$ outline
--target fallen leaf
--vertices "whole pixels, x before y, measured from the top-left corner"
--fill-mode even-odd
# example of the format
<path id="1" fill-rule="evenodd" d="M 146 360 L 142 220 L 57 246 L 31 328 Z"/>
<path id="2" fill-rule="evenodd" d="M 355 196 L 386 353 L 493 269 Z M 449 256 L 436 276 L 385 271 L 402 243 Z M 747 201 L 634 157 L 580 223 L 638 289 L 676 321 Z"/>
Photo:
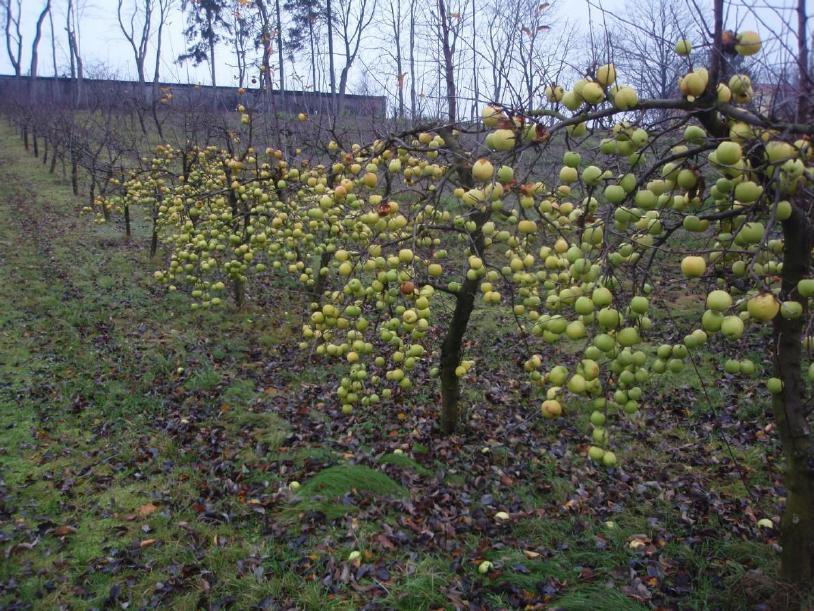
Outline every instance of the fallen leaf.
<path id="1" fill-rule="evenodd" d="M 151 503 L 147 503 L 138 508 L 137 511 L 138 516 L 142 518 L 146 518 L 156 511 L 159 508 L 155 504 Z"/>
<path id="2" fill-rule="evenodd" d="M 77 529 L 69 525 L 65 525 L 54 528 L 51 532 L 56 535 L 61 537 L 78 532 Z"/>

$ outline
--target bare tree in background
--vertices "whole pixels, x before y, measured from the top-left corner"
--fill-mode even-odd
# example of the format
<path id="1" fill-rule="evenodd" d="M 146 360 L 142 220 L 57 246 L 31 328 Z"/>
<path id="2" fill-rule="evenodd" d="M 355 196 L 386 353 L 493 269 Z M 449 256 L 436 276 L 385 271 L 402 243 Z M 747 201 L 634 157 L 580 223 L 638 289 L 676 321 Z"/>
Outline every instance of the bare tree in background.
<path id="1" fill-rule="evenodd" d="M 358 54 L 366 30 L 373 20 L 376 13 L 376 0 L 338 0 L 338 10 L 337 15 L 338 35 L 344 49 L 344 64 L 340 72 L 339 91 L 339 100 L 336 111 L 340 114 L 347 89 L 349 73 Z"/>
<path id="2" fill-rule="evenodd" d="M 78 104 L 82 100 L 83 88 L 84 70 L 80 47 L 79 22 L 79 16 L 80 12 L 79 0 L 68 0 L 66 15 L 66 30 L 68 42 L 70 62 L 71 78 L 76 80 L 76 100 Z"/>
<path id="3" fill-rule="evenodd" d="M 324 19 L 324 14 L 317 0 L 288 0 L 283 6 L 290 16 L 290 26 L 288 30 L 286 44 L 289 54 L 292 59 L 295 52 L 302 51 L 308 46 L 311 78 L 311 85 L 314 90 L 318 90 L 317 63 L 316 45 L 320 24 Z"/>
<path id="4" fill-rule="evenodd" d="M 21 10 L 21 0 L 3 0 L 0 6 L 3 9 L 5 20 L 4 24 L 6 47 L 10 62 L 13 68 L 15 76 L 21 76 L 21 61 L 23 40 L 20 26 Z"/>
<path id="5" fill-rule="evenodd" d="M 32 78 L 36 78 L 38 71 L 38 49 L 42 34 L 42 30 L 43 24 L 46 18 L 50 13 L 51 7 L 51 0 L 46 0 L 45 5 L 40 13 L 36 22 L 34 38 L 32 44 L 30 70 L 30 75 Z"/>
<path id="6" fill-rule="evenodd" d="M 611 20 L 608 24 L 613 32 L 612 58 L 620 73 L 624 73 L 627 82 L 638 90 L 641 96 L 649 98 L 668 98 L 677 94 L 679 78 L 686 72 L 686 61 L 676 54 L 674 49 L 676 41 L 686 38 L 691 39 L 697 27 L 694 15 L 685 3 L 668 0 L 628 0 L 623 11 L 611 14 Z M 597 57 L 595 62 L 603 63 L 610 58 Z"/>
<path id="7" fill-rule="evenodd" d="M 397 88 L 396 93 L 398 107 L 397 116 L 400 120 L 404 118 L 405 110 L 404 90 L 405 80 L 407 75 L 404 71 L 403 66 L 402 40 L 403 32 L 404 15 L 402 11 L 402 0 L 388 0 L 386 7 L 386 14 L 387 24 L 391 29 L 394 52 L 390 54 L 394 59 L 396 71 L 396 84 Z"/>
<path id="8" fill-rule="evenodd" d="M 495 0 L 486 7 L 486 26 L 481 44 L 481 48 L 487 53 L 486 62 L 489 67 L 491 79 L 491 100 L 497 102 L 503 101 L 504 89 L 509 85 L 513 58 L 517 52 L 523 19 L 523 15 L 513 6 L 507 11 L 503 2 Z"/>
<path id="9" fill-rule="evenodd" d="M 545 53 L 545 44 L 552 27 L 552 3 L 540 3 L 535 0 L 519 0 L 518 10 L 527 16 L 523 21 L 518 39 L 518 52 L 516 64 L 520 72 L 523 89 L 521 94 L 524 104 L 531 105 L 543 86 L 548 72 L 549 59 Z"/>
<path id="10" fill-rule="evenodd" d="M 138 81 L 142 89 L 146 83 L 145 70 L 145 63 L 147 56 L 147 48 L 151 33 L 154 4 L 154 0 L 134 0 L 128 17 L 123 17 L 124 0 L 118 0 L 117 7 L 117 19 L 121 30 L 132 50 L 136 68 Z"/>
<path id="11" fill-rule="evenodd" d="M 53 11 L 49 11 L 48 15 L 49 23 L 53 68 L 53 76 L 58 78 L 58 69 L 56 49 L 56 33 L 54 25 L 53 15 Z"/>
<path id="12" fill-rule="evenodd" d="M 275 33 L 277 45 L 280 89 L 283 95 L 286 87 L 285 78 L 285 72 L 283 48 L 283 41 L 282 34 L 283 30 L 280 0 L 274 0 L 275 4 L 275 10 L 276 24 Z"/>
<path id="13" fill-rule="evenodd" d="M 332 96 L 336 96 L 336 89 L 334 57 L 334 20 L 332 0 L 326 0 L 326 16 L 328 40 L 329 75 L 330 89 Z"/>
<path id="14" fill-rule="evenodd" d="M 231 33 L 230 41 L 232 45 L 236 62 L 236 66 L 230 66 L 237 69 L 238 86 L 242 88 L 245 85 L 249 61 L 248 53 L 252 36 L 253 21 L 252 17 L 241 0 L 232 0 L 232 5 L 227 9 L 229 13 L 229 30 Z"/>
<path id="15" fill-rule="evenodd" d="M 446 89 L 445 93 L 447 104 L 447 114 L 450 122 L 457 122 L 457 91 L 455 77 L 455 65 L 454 61 L 456 44 L 458 36 L 457 31 L 451 23 L 453 17 L 450 13 L 447 0 L 437 0 L 436 26 L 441 46 L 443 63 L 442 67 Z"/>
<path id="16" fill-rule="evenodd" d="M 409 0 L 409 21 L 410 25 L 409 34 L 409 68 L 411 117 L 414 122 L 418 116 L 416 81 L 415 52 L 416 36 L 416 4 L 417 0 Z"/>

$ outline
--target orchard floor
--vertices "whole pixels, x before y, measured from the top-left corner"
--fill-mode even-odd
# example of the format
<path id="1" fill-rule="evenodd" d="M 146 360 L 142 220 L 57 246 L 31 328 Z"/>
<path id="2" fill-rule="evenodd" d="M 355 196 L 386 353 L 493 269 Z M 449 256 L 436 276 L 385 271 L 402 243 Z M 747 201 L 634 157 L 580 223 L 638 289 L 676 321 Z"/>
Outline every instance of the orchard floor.
<path id="1" fill-rule="evenodd" d="M 273 301 L 241 311 L 191 313 L 183 295 L 168 296 L 152 282 L 144 226 L 127 242 L 117 224 L 99 226 L 79 214 L 83 201 L 71 195 L 69 186 L 24 150 L 17 138 L 0 131 L 0 608 L 344 609 L 529 608 L 599 609 L 680 608 L 784 608 L 784 599 L 774 582 L 777 532 L 756 527 L 757 519 L 778 516 L 781 490 L 775 440 L 760 397 L 735 381 L 712 388 L 715 412 L 702 400 L 694 373 L 657 388 L 645 416 L 623 426 L 614 441 L 623 465 L 611 472 L 593 467 L 585 458 L 589 433 L 584 412 L 548 423 L 523 396 L 522 371 L 510 357 L 492 365 L 469 394 L 468 425 L 456 436 L 441 438 L 433 430 L 435 387 L 350 417 L 341 416 L 332 398 L 331 370 L 296 350 L 298 313 L 295 294 L 272 294 Z M 488 574 L 477 571 L 484 559 L 494 563 Z M 294 495 L 287 485 L 296 479 L 303 487 Z M 511 514 L 503 523 L 494 518 L 499 510 Z"/>

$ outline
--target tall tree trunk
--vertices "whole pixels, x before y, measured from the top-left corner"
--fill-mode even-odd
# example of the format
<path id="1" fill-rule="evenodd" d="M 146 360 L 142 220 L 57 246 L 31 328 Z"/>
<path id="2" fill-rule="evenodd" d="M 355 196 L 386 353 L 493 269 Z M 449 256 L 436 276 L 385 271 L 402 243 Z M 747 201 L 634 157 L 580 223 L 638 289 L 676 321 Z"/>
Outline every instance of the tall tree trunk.
<path id="1" fill-rule="evenodd" d="M 79 186 L 78 171 L 79 165 L 78 160 L 78 156 L 76 152 L 74 144 L 71 144 L 70 150 L 71 174 L 71 179 L 72 191 L 75 197 L 79 195 Z"/>
<path id="2" fill-rule="evenodd" d="M 124 207 L 125 234 L 128 241 L 131 237 L 131 226 L 130 209 L 129 204 L 125 204 Z"/>
<path id="3" fill-rule="evenodd" d="M 806 312 L 802 316 L 793 320 L 777 315 L 774 321 L 774 360 L 775 374 L 783 383 L 782 392 L 774 397 L 773 410 L 786 462 L 784 484 L 787 491 L 786 502 L 781 523 L 781 577 L 795 588 L 798 599 L 795 603 L 802 604 L 806 593 L 814 587 L 814 440 L 811 433 L 802 377 L 802 337 Z M 810 277 L 812 262 L 811 252 L 814 245 L 814 228 L 802 210 L 807 208 L 808 202 L 801 202 L 801 206 L 795 208 L 791 217 L 783 222 L 784 253 L 780 299 L 796 299 L 797 284 L 803 278 Z M 810 96 L 813 88 L 808 64 L 807 19 L 805 0 L 798 0 L 797 12 L 798 20 L 798 71 L 799 91 L 796 121 L 806 122 L 810 115 Z M 808 299 L 800 299 L 808 312 Z"/>
<path id="4" fill-rule="evenodd" d="M 452 434 L 457 427 L 460 417 L 459 409 L 460 401 L 460 380 L 456 372 L 457 367 L 461 364 L 463 340 L 474 305 L 475 298 L 479 281 L 467 278 L 456 295 L 456 302 L 454 312 L 441 348 L 439 375 L 441 384 L 441 393 L 442 399 L 440 421 L 440 428 L 444 434 Z"/>
<path id="5" fill-rule="evenodd" d="M 449 18 L 447 13 L 446 0 L 438 0 L 439 18 L 441 33 L 441 43 L 443 55 L 443 67 L 445 80 L 447 104 L 449 121 L 453 123 L 457 121 L 457 95 L 454 70 L 454 63 L 453 52 L 450 41 L 450 25 Z"/>
<path id="6" fill-rule="evenodd" d="M 212 20 L 213 16 L 208 11 L 207 13 L 208 26 L 210 34 L 208 38 L 209 52 L 209 61 L 211 76 L 211 83 L 213 87 L 217 87 L 216 80 L 216 68 L 215 47 L 216 43 L 215 39 Z"/>
<path id="7" fill-rule="evenodd" d="M 472 0 L 472 60 L 473 64 L 472 68 L 473 78 L 473 96 L 471 114 L 471 119 L 473 122 L 477 120 L 479 113 L 479 86 L 477 68 L 477 43 L 476 20 L 476 1 Z M 531 98 L 528 103 L 531 104 Z"/>
<path id="8" fill-rule="evenodd" d="M 415 4 L 416 0 L 410 0 L 410 15 L 409 60 L 409 68 L 411 108 L 411 117 L 414 122 L 417 117 L 417 96 L 416 87 L 415 54 L 415 35 L 416 37 L 415 27 L 416 23 L 415 18 Z"/>
<path id="9" fill-rule="evenodd" d="M 441 347 L 439 374 L 441 385 L 441 412 L 439 422 L 443 434 L 452 434 L 457 427 L 460 416 L 460 380 L 456 373 L 456 369 L 461 363 L 464 339 L 481 281 L 478 277 L 466 278 L 455 296 L 456 301 L 454 311 Z M 461 185 L 470 188 L 474 186 L 470 165 L 457 138 L 447 126 L 438 131 L 457 158 L 455 170 Z M 485 239 L 482 229 L 491 216 L 491 210 L 487 209 L 470 216 L 475 225 L 475 229 L 470 233 L 470 253 L 481 258 L 485 247 Z"/>
<path id="10" fill-rule="evenodd" d="M 814 94 L 814 83 L 812 83 L 812 77 L 809 64 L 809 55 L 807 29 L 807 17 L 806 0 L 798 0 L 797 12 L 798 24 L 797 36 L 798 48 L 797 60 L 798 64 L 798 74 L 799 86 L 797 110 L 797 122 L 805 122 L 810 115 L 809 110 L 811 107 L 811 95 Z"/>
<path id="11" fill-rule="evenodd" d="M 397 0 L 397 16 L 394 15 L 394 34 L 396 50 L 397 83 L 398 87 L 398 116 L 399 120 L 404 120 L 404 78 L 401 45 L 401 0 Z"/>
<path id="12" fill-rule="evenodd" d="M 51 40 L 51 45 L 53 68 L 53 74 L 54 78 L 58 78 L 58 68 L 56 52 L 56 36 L 54 27 L 53 16 L 53 12 L 49 11 L 48 15 L 49 21 L 50 36 Z"/>
<path id="13" fill-rule="evenodd" d="M 279 73 L 280 91 L 284 97 L 285 85 L 284 58 L 283 53 L 282 26 L 282 22 L 280 4 L 279 0 L 275 0 L 276 22 L 276 34 L 278 51 Z"/>
<path id="14" fill-rule="evenodd" d="M 315 44 L 314 37 L 313 23 L 309 17 L 308 27 L 309 31 L 310 57 L 312 78 L 312 89 L 315 93 L 318 89 L 316 62 Z"/>
<path id="15" fill-rule="evenodd" d="M 328 44 L 329 50 L 329 79 L 331 94 L 335 99 L 336 93 L 335 71 L 334 60 L 333 22 L 332 0 L 327 0 L 326 6 L 327 8 Z"/>
<path id="16" fill-rule="evenodd" d="M 150 252 L 150 259 L 152 259 L 156 256 L 158 244 L 158 228 L 157 224 L 158 216 L 158 204 L 154 203 L 151 208 L 151 229 Z"/>
<path id="17" fill-rule="evenodd" d="M 805 315 L 792 320 L 779 315 L 774 319 L 774 360 L 775 376 L 783 381 L 783 391 L 774 398 L 773 411 L 786 461 L 784 483 L 787 491 L 786 502 L 781 524 L 781 574 L 784 579 L 801 590 L 810 589 L 814 583 L 814 445 L 808 420 L 801 369 L 802 355 L 801 344 Z M 781 299 L 794 299 L 799 280 L 808 276 L 811 270 L 812 228 L 800 209 L 795 209 L 793 216 L 783 223 L 784 247 Z"/>
<path id="18" fill-rule="evenodd" d="M 32 44 L 30 70 L 30 75 L 32 79 L 36 79 L 38 71 L 38 49 L 42 34 L 42 30 L 43 22 L 50 12 L 51 4 L 51 0 L 47 0 L 46 4 L 39 16 L 36 23 L 35 34 Z"/>

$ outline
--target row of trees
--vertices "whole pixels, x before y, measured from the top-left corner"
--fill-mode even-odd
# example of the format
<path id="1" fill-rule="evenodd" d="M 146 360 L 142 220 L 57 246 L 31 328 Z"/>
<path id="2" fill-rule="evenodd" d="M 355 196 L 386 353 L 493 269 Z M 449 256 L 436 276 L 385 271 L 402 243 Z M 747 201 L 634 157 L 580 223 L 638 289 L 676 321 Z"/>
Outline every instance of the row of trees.
<path id="1" fill-rule="evenodd" d="M 167 266 L 155 276 L 171 290 L 188 289 L 194 308 L 221 306 L 230 291 L 239 306 L 276 277 L 300 281 L 313 300 L 303 331 L 303 348 L 347 365 L 336 389 L 339 403 L 346 414 L 408 390 L 426 374 L 425 362 L 440 379 L 440 431 L 450 433 L 458 427 L 462 381 L 474 379 L 483 354 L 467 351 L 469 327 L 478 308 L 498 308 L 516 322 L 500 332 L 515 337 L 525 352 L 524 374 L 539 395 L 541 415 L 552 419 L 577 409 L 589 409 L 592 427 L 589 457 L 612 468 L 618 464 L 611 437 L 614 421 L 633 418 L 648 405 L 648 383 L 654 376 L 676 374 L 710 342 L 719 343 L 726 357 L 720 364 L 722 375 L 761 375 L 784 451 L 787 495 L 782 527 L 783 575 L 802 592 L 810 588 L 814 574 L 814 449 L 808 405 L 812 375 L 804 376 L 814 283 L 811 261 L 814 232 L 811 97 L 805 1 L 797 4 L 795 109 L 781 117 L 757 101 L 757 92 L 745 69 L 760 56 L 763 42 L 755 32 L 726 30 L 724 0 L 715 0 L 704 53 L 686 37 L 672 42 L 673 54 L 683 65 L 675 89 L 649 98 L 618 79 L 627 76 L 613 63 L 598 65 L 571 84 L 548 82 L 544 106 L 487 105 L 477 126 L 457 122 L 456 98 L 448 100 L 449 120 L 412 127 L 367 144 L 333 141 L 330 162 L 316 164 L 252 146 L 252 117 L 241 108 L 242 135 L 226 147 L 159 148 L 147 168 L 130 175 L 119 194 L 103 203 L 112 208 L 149 205 L 167 250 Z M 647 341 L 654 332 L 653 315 L 670 316 L 659 297 L 676 284 L 704 298 L 705 312 L 687 328 L 676 326 L 659 347 Z M 764 337 L 767 325 L 773 330 L 764 344 L 767 368 L 742 358 L 744 337 Z M 455 35 L 442 26 L 439 35 L 444 57 L 451 55 Z M 549 345 L 568 342 L 570 350 L 554 351 Z M 452 63 L 441 61 L 447 77 Z"/>
<path id="2" fill-rule="evenodd" d="M 452 433 L 458 425 L 462 382 L 475 378 L 482 355 L 466 352 L 468 329 L 478 308 L 498 308 L 516 323 L 501 330 L 525 350 L 524 373 L 539 397 L 541 414 L 550 419 L 583 407 L 591 411 L 591 458 L 613 468 L 618 462 L 611 439 L 613 423 L 648 407 L 648 381 L 680 370 L 708 342 L 720 342 L 728 357 L 720 367 L 730 375 L 761 373 L 785 456 L 787 498 L 783 522 L 783 574 L 801 591 L 811 587 L 814 570 L 814 455 L 803 346 L 810 338 L 814 230 L 811 96 L 814 91 L 810 68 L 805 0 L 796 3 L 795 21 L 762 38 L 753 32 L 727 30 L 725 1 L 715 0 L 711 17 L 696 9 L 686 13 L 699 26 L 687 28 L 673 9 L 669 61 L 678 67 L 648 93 L 645 81 L 637 88 L 613 41 L 596 41 L 591 66 L 569 78 L 564 57 L 533 75 L 539 95 L 478 105 L 479 122 L 460 121 L 469 102 L 460 77 L 464 15 L 438 2 L 436 38 L 446 118 L 395 129 L 388 124 L 379 139 L 352 139 L 339 131 L 320 154 L 297 155 L 297 146 L 265 148 L 259 127 L 267 120 L 242 107 L 204 134 L 195 132 L 213 118 L 175 117 L 173 142 L 156 148 L 153 155 L 127 153 L 120 131 L 112 112 L 64 113 L 48 148 L 75 173 L 84 165 L 95 175 L 117 167 L 108 181 L 90 180 L 105 196 L 90 201 L 103 215 L 145 207 L 153 224 L 152 254 L 162 241 L 168 264 L 156 277 L 171 290 L 187 289 L 196 308 L 221 306 L 230 292 L 239 307 L 275 278 L 298 280 L 313 302 L 303 329 L 303 348 L 346 363 L 347 372 L 337 383 L 338 403 L 349 413 L 410 389 L 433 365 L 440 380 L 440 431 Z M 705 299 L 706 311 L 687 329 L 677 327 L 661 347 L 648 344 L 660 295 L 677 282 Z M 739 357 L 744 336 L 764 337 L 768 325 L 773 330 L 764 344 L 767 371 Z M 11 108 L 22 132 L 39 123 L 22 100 Z M 529 91 L 522 74 L 500 69 L 506 90 Z M 774 86 L 771 105 L 760 99 L 759 74 Z M 100 142 L 108 142 L 101 164 L 84 161 Z M 98 127 L 92 135 L 77 128 L 92 119 Z M 571 349 L 557 352 L 548 346 L 567 342 Z M 763 48 L 765 41 L 773 41 L 786 52 Z M 641 47 L 639 55 L 658 55 L 651 47 Z"/>
<path id="3" fill-rule="evenodd" d="M 630 0 L 619 14 L 593 7 L 589 34 L 567 17 L 559 3 L 530 0 L 438 0 L 428 3 L 406 0 L 116 0 L 116 24 L 131 54 L 130 68 L 140 83 L 160 81 L 162 65 L 176 60 L 208 65 L 211 85 L 223 81 L 223 67 L 229 67 L 237 86 L 328 91 L 341 97 L 355 88 L 359 93 L 385 93 L 391 102 L 393 114 L 403 119 L 445 115 L 454 100 L 456 119 L 475 119 L 482 102 L 493 101 L 516 106 L 537 105 L 549 80 L 578 78 L 587 69 L 611 59 L 626 72 L 643 96 L 674 95 L 681 67 L 671 50 L 671 41 L 696 31 L 698 18 L 687 4 L 658 0 Z M 80 43 L 83 0 L 68 0 L 61 28 L 55 24 L 53 0 L 43 0 L 33 34 L 21 31 L 21 0 L 2 0 L 7 55 L 16 75 L 27 72 L 22 57 L 30 42 L 30 75 L 37 75 L 38 51 L 46 22 L 50 27 L 53 74 L 66 72 L 81 82 L 87 70 Z M 751 66 L 756 81 L 777 82 L 780 75 L 788 85 L 796 71 L 788 71 L 791 60 L 787 41 L 771 38 L 765 61 Z M 179 58 L 164 58 L 168 28 L 182 21 L 188 46 Z M 765 20 L 765 14 L 749 11 L 738 19 Z M 778 9 L 772 20 L 789 20 L 792 13 Z M 62 67 L 57 49 L 66 49 L 67 67 Z M 603 57 L 596 56 L 598 38 L 603 38 Z"/>

